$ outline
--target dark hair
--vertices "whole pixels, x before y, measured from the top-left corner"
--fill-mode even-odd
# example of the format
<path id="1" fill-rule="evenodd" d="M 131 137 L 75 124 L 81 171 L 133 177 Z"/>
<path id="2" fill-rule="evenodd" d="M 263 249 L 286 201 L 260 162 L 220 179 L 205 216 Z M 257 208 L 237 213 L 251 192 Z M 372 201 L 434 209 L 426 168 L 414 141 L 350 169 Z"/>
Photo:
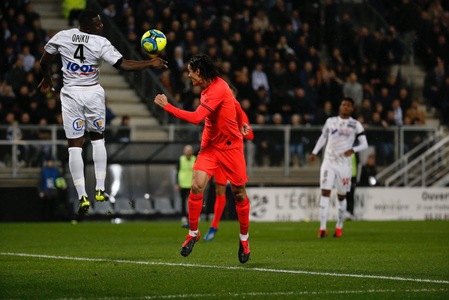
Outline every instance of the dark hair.
<path id="1" fill-rule="evenodd" d="M 354 100 L 350 97 L 347 97 L 343 98 L 342 102 L 345 101 L 351 102 L 352 106 L 356 105 L 355 104 Z"/>
<path id="2" fill-rule="evenodd" d="M 92 19 L 98 16 L 98 13 L 92 10 L 88 9 L 85 10 L 84 10 L 79 14 L 79 18 L 78 18 L 80 26 L 87 26 L 91 24 L 92 23 Z"/>
<path id="3" fill-rule="evenodd" d="M 211 57 L 205 54 L 202 54 L 191 57 L 188 63 L 189 64 L 192 71 L 196 71 L 198 68 L 200 71 L 200 75 L 203 79 L 208 80 L 213 80 L 217 77 L 219 76 L 219 72 L 218 68 L 214 62 Z"/>

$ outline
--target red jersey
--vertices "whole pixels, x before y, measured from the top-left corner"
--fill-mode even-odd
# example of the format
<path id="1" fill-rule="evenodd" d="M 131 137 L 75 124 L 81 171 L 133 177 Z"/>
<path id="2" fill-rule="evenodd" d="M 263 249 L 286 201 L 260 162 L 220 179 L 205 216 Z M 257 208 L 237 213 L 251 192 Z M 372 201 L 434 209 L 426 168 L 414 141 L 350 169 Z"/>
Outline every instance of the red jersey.
<path id="1" fill-rule="evenodd" d="M 198 125 L 201 121 L 205 120 L 203 135 L 203 139 L 201 143 L 201 147 L 211 146 L 220 150 L 232 149 L 239 147 L 243 147 L 243 137 L 239 128 L 243 125 L 242 116 L 242 111 L 238 102 L 234 97 L 231 90 L 226 82 L 218 76 L 210 85 L 201 92 L 200 104 L 198 108 L 193 112 L 182 110 L 170 104 L 165 105 L 165 110 L 176 117 L 188 122 Z"/>

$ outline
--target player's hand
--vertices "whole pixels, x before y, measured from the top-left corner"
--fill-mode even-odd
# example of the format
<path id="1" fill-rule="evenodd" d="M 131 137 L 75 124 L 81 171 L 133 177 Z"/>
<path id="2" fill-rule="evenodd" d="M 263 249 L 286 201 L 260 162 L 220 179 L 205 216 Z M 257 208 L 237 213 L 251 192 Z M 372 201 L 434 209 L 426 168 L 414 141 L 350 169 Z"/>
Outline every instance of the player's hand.
<path id="1" fill-rule="evenodd" d="M 311 154 L 309 158 L 309 161 L 313 163 L 314 162 L 316 161 L 317 156 L 315 154 Z"/>
<path id="2" fill-rule="evenodd" d="M 159 107 L 164 108 L 166 107 L 164 106 L 166 106 L 168 102 L 167 97 L 163 94 L 158 94 L 155 96 L 154 103 L 157 104 Z"/>
<path id="3" fill-rule="evenodd" d="M 157 57 L 150 60 L 151 66 L 155 68 L 168 68 L 168 65 L 167 67 L 168 62 L 159 57 Z"/>
<path id="4" fill-rule="evenodd" d="M 251 129 L 250 125 L 246 123 L 243 123 L 243 125 L 240 129 L 240 130 L 243 135 L 244 136 L 248 135 Z"/>
<path id="5" fill-rule="evenodd" d="M 49 93 L 50 91 L 54 90 L 53 87 L 52 81 L 46 80 L 44 77 L 39 84 L 37 88 L 43 93 Z"/>
<path id="6" fill-rule="evenodd" d="M 354 152 L 353 149 L 349 149 L 348 151 L 347 149 L 344 153 L 344 156 L 347 157 L 351 156 Z"/>

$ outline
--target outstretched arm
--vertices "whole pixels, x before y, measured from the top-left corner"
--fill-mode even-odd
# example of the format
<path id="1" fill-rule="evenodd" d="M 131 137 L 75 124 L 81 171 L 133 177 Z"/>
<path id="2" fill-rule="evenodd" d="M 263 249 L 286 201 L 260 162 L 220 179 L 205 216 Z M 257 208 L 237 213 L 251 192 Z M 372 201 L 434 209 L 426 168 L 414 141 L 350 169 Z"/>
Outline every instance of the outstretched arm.
<path id="1" fill-rule="evenodd" d="M 211 113 L 212 112 L 204 107 L 205 106 L 199 105 L 195 111 L 192 112 L 180 109 L 168 103 L 167 97 L 163 94 L 158 94 L 155 98 L 154 102 L 159 106 L 174 116 L 180 119 L 197 125 L 207 117 Z"/>
<path id="2" fill-rule="evenodd" d="M 145 69 L 149 67 L 158 68 L 167 68 L 167 61 L 164 60 L 158 57 L 150 60 L 137 61 L 133 60 L 122 59 L 113 66 L 123 71 L 139 71 Z"/>

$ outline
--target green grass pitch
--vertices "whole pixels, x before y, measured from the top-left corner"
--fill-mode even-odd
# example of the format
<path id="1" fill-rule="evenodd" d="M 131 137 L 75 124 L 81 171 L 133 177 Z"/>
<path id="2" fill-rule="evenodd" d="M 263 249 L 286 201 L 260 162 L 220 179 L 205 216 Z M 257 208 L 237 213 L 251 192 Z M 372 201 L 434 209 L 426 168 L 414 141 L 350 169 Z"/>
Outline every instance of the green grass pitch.
<path id="1" fill-rule="evenodd" d="M 201 239 L 195 246 L 189 257 L 183 257 L 178 253 L 187 231 L 174 221 L 108 223 L 107 222 L 53 223 L 0 223 L 0 299 L 292 299 L 449 299 L 449 221 L 346 222 L 343 237 L 338 239 L 332 237 L 334 222 L 329 222 L 329 238 L 316 239 L 319 223 L 313 222 L 251 223 L 250 230 L 251 257 L 248 263 L 240 264 L 237 257 L 238 243 L 238 223 L 234 221 L 223 221 L 215 239 L 209 243 Z M 201 220 L 199 229 L 205 235 L 209 223 Z"/>

